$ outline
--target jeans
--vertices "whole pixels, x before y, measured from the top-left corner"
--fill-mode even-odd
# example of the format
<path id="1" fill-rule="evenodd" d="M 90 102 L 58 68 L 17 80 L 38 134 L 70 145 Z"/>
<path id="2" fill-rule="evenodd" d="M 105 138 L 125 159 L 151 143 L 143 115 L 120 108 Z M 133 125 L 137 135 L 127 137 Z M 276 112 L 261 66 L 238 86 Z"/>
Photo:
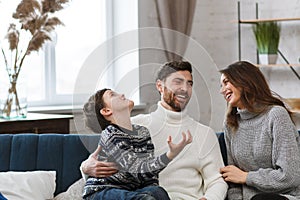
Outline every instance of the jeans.
<path id="1" fill-rule="evenodd" d="M 132 191 L 116 188 L 107 188 L 98 192 L 95 193 L 85 198 L 85 200 L 170 200 L 170 199 L 167 193 L 162 187 L 158 186 L 148 186 L 143 188 Z"/>
<path id="2" fill-rule="evenodd" d="M 259 194 L 258 194 L 252 197 L 251 200 L 287 200 L 289 199 L 285 197 L 278 194 L 270 193 L 261 193 Z"/>

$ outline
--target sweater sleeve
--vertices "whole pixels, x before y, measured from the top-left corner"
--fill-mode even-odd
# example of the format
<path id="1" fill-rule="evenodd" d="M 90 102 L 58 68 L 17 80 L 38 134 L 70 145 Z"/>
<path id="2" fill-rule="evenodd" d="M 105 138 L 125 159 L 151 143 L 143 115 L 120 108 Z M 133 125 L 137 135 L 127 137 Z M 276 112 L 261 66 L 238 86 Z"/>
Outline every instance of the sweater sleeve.
<path id="1" fill-rule="evenodd" d="M 262 191 L 267 192 L 274 192 L 278 193 L 285 192 L 296 186 L 300 185 L 300 160 L 299 141 L 299 137 L 298 133 L 287 112 L 283 107 L 278 107 L 271 109 L 269 116 L 270 137 L 272 137 L 273 142 L 272 147 L 272 168 L 261 168 L 256 171 L 250 171 L 247 177 L 246 184 L 257 188 Z"/>
<path id="2" fill-rule="evenodd" d="M 136 153 L 132 147 L 130 139 L 120 132 L 117 133 L 111 130 L 107 131 L 107 129 L 101 133 L 101 138 L 98 144 L 102 147 L 102 151 L 106 153 L 107 156 L 112 158 L 115 162 L 121 166 L 121 170 L 125 172 L 129 172 L 133 177 L 140 181 L 147 181 L 153 179 L 153 176 L 157 176 L 159 172 L 165 168 L 170 161 L 165 153 L 157 157 L 151 156 L 147 153 Z"/>
<path id="3" fill-rule="evenodd" d="M 239 184 L 229 183 L 229 188 L 227 194 L 229 200 L 241 200 L 243 199 L 242 190 L 242 185 Z M 230 134 L 227 127 L 226 127 L 224 131 L 225 137 L 226 149 L 227 147 L 227 153 L 228 165 L 235 165 L 235 164 L 232 157 L 231 148 L 230 142 L 231 140 Z"/>

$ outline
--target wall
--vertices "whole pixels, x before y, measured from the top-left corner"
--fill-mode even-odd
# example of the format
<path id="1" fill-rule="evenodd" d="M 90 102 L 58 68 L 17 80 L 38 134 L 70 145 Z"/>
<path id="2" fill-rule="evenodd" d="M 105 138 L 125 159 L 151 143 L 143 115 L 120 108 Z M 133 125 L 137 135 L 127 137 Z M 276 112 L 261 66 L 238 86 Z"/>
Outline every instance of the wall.
<path id="1" fill-rule="evenodd" d="M 192 31 L 191 34 L 191 43 L 188 48 L 189 54 L 194 44 L 197 44 L 199 49 L 193 53 L 204 56 L 201 63 L 194 65 L 194 76 L 195 82 L 192 99 L 187 109 L 191 116 L 202 123 L 210 126 L 216 131 L 221 131 L 226 107 L 225 102 L 219 92 L 219 75 L 218 70 L 238 60 L 238 36 L 237 31 L 238 27 L 237 23 L 231 22 L 237 20 L 237 0 L 198 0 L 196 6 Z M 142 48 L 140 51 L 140 78 L 141 100 L 145 105 L 134 110 L 133 115 L 150 112 L 156 108 L 156 103 L 159 99 L 159 95 L 155 87 L 154 79 L 156 72 L 160 65 L 166 61 L 163 52 L 158 49 L 148 48 Z M 261 68 L 268 80 L 272 89 L 283 97 L 290 98 L 295 97 L 300 98 L 300 82 L 288 67 L 274 67 L 272 68 Z M 289 3 L 279 0 L 258 0 L 259 18 L 285 18 L 300 17 L 300 0 L 289 0 Z M 282 22 L 282 31 L 280 45 L 280 49 L 291 63 L 299 63 L 300 53 L 300 21 Z M 139 0 L 139 28 L 158 27 L 157 17 L 154 0 Z M 256 47 L 251 25 L 243 24 L 241 29 L 242 33 L 242 60 L 246 60 L 256 63 Z M 255 1 L 251 0 L 241 0 L 241 19 L 255 19 Z M 87 132 L 83 124 L 82 115 L 80 112 L 76 112 L 71 127 L 71 132 Z M 149 42 L 153 46 L 161 46 L 160 36 L 148 34 L 140 38 L 140 46 L 144 46 Z M 298 123 L 297 125 L 300 129 L 300 114 L 298 114 Z M 282 59 L 278 58 L 278 63 L 285 63 Z M 296 71 L 300 74 L 300 67 L 295 67 Z"/>
<path id="2" fill-rule="evenodd" d="M 204 124 L 209 125 L 217 131 L 222 130 L 223 118 L 226 106 L 218 90 L 219 86 L 219 75 L 218 70 L 238 60 L 238 33 L 237 35 L 238 24 L 231 21 L 237 20 L 237 0 L 227 0 L 223 1 L 215 0 L 198 0 L 197 3 L 191 35 L 191 40 L 204 48 L 214 63 L 207 65 L 204 61 L 203 65 L 196 65 L 196 71 L 200 74 L 196 81 L 193 96 L 193 104 L 198 103 L 196 113 L 193 106 L 188 107 L 189 113 L 195 118 Z M 148 49 L 141 51 L 140 60 L 142 67 L 140 71 L 141 92 L 142 102 L 146 103 L 147 107 L 146 112 L 154 108 L 155 102 L 160 98 L 154 86 L 154 75 L 159 65 L 165 62 L 164 54 L 156 50 Z M 296 97 L 300 98 L 300 82 L 288 67 L 278 67 L 268 68 L 264 67 L 262 70 L 270 84 L 271 88 L 280 95 L 287 98 Z M 289 0 L 289 3 L 279 0 L 258 0 L 259 18 L 285 18 L 300 17 L 300 0 Z M 300 51 L 300 21 L 282 22 L 282 34 L 279 48 L 291 63 L 299 63 Z M 146 27 L 156 27 L 158 26 L 154 0 L 139 0 L 139 25 L 141 28 Z M 256 47 L 251 25 L 244 24 L 242 27 L 242 60 L 246 60 L 256 63 Z M 241 19 L 255 19 L 255 2 L 251 0 L 241 0 Z M 278 63 L 285 63 L 282 59 L 278 58 Z M 154 42 L 161 43 L 151 38 L 147 39 Z M 298 73 L 300 73 L 300 67 L 295 67 Z M 194 48 L 190 45 L 188 49 Z M 199 55 L 204 53 L 199 51 Z"/>

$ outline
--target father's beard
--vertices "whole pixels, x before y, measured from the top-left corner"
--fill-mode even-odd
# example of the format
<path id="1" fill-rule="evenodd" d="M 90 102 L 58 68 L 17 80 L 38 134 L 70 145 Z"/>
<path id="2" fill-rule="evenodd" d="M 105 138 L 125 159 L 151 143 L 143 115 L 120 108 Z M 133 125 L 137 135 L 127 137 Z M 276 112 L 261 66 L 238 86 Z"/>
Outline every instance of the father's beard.
<path id="1" fill-rule="evenodd" d="M 190 99 L 190 97 L 187 92 L 182 91 L 178 91 L 174 93 L 171 89 L 170 91 L 167 87 L 164 87 L 164 90 L 163 99 L 174 111 L 179 112 L 183 110 L 184 110 Z M 180 100 L 175 96 L 180 95 L 187 97 L 185 101 Z"/>

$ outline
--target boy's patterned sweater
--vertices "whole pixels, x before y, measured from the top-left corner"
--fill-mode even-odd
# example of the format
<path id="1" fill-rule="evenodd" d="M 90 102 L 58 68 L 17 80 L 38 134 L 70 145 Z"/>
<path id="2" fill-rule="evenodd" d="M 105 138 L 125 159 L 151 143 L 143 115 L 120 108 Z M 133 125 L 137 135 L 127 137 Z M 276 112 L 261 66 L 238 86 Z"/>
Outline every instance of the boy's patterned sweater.
<path id="1" fill-rule="evenodd" d="M 167 157 L 165 153 L 157 157 L 154 157 L 154 146 L 151 140 L 150 134 L 148 129 L 142 126 L 137 125 L 133 125 L 133 131 L 128 130 L 117 126 L 118 125 L 109 125 L 100 135 L 99 146 L 103 147 L 101 152 L 98 157 L 103 160 L 107 160 L 111 162 L 115 162 L 119 167 L 118 173 L 105 178 L 101 178 L 89 177 L 84 188 L 83 198 L 84 197 L 102 189 L 109 187 L 121 188 L 129 190 L 133 190 L 151 185 L 158 185 L 158 173 L 165 168 L 170 161 Z"/>

